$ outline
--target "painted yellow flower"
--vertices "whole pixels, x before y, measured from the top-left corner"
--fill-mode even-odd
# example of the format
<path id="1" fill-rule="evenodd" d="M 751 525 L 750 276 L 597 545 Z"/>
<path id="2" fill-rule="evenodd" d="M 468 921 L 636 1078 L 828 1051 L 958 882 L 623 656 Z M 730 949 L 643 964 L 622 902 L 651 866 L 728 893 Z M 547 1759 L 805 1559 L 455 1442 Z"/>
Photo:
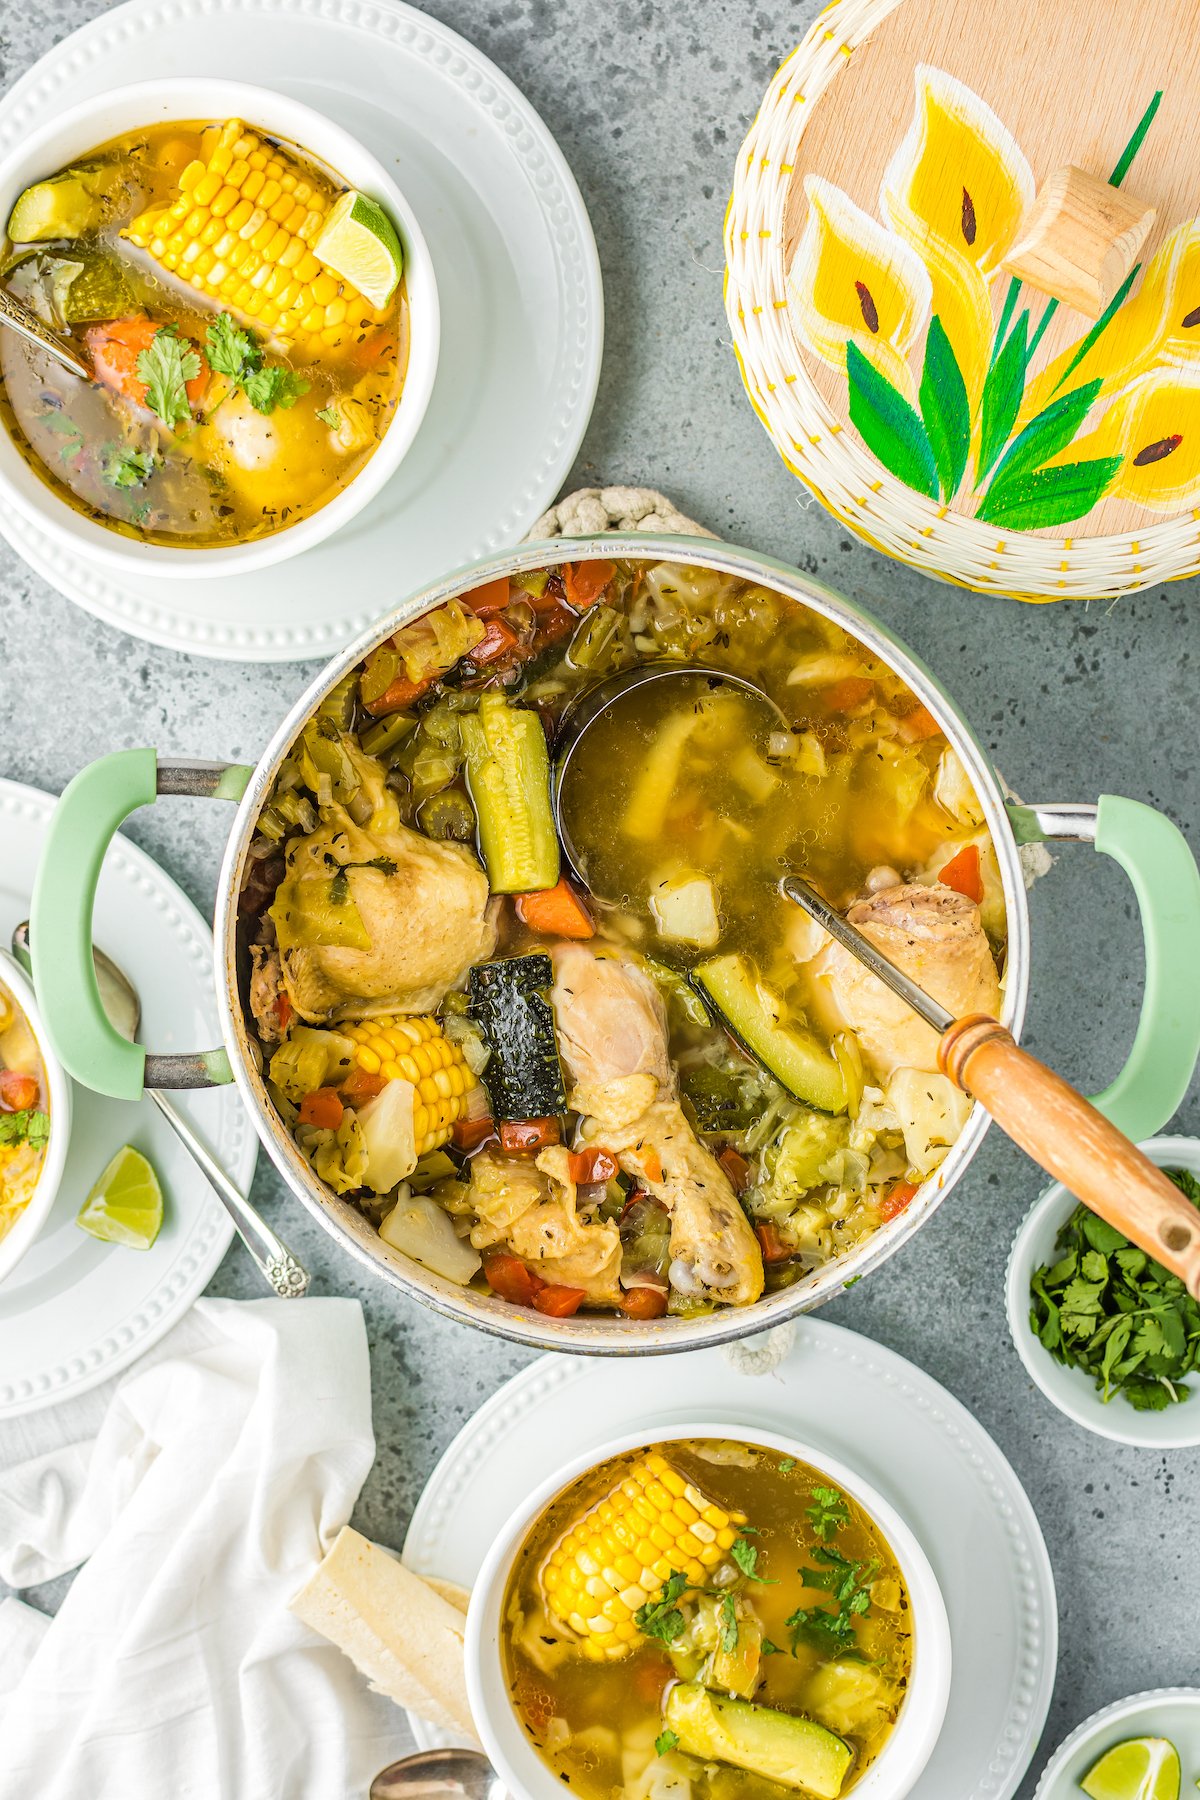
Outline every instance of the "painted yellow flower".
<path id="1" fill-rule="evenodd" d="M 946 73 L 923 64 L 916 67 L 916 106 L 912 123 L 884 173 L 880 195 L 882 215 L 921 251 L 930 239 L 974 263 L 984 275 L 995 272 L 1016 237 L 1023 215 L 1034 199 L 1035 185 L 1028 161 L 1001 120 L 976 93 Z"/>
<path id="2" fill-rule="evenodd" d="M 1022 403 L 1018 425 L 1026 424 L 1058 394 L 1100 378 L 1102 394 L 1114 394 L 1161 360 L 1200 364 L 1200 225 L 1193 219 L 1180 224 L 1165 240 L 1149 264 L 1140 283 L 1074 367 L 1083 339 L 1068 347 L 1030 382 Z"/>
<path id="3" fill-rule="evenodd" d="M 1165 364 L 1143 375 L 1111 404 L 1093 432 L 1077 440 L 1057 460 L 1078 460 L 1098 456 L 1120 455 L 1123 461 L 1107 493 L 1157 512 L 1172 513 L 1200 503 L 1200 367 Z"/>
<path id="4" fill-rule="evenodd" d="M 990 357 L 994 320 L 988 283 L 1013 241 L 1036 190 L 1029 164 L 1011 134 L 985 102 L 955 78 L 924 64 L 916 68 L 916 106 L 910 127 L 885 170 L 880 191 L 880 211 L 900 236 L 917 251 L 932 276 L 932 310 L 940 319 L 957 357 L 973 415 L 977 410 Z"/>
<path id="5" fill-rule="evenodd" d="M 931 287 L 930 276 L 917 253 L 858 207 L 836 185 L 811 174 L 804 179 L 809 213 L 787 282 L 789 314 L 800 340 L 825 362 L 844 372 L 847 342 L 853 341 L 878 371 L 911 400 L 915 394 L 914 379 L 906 358 L 922 332 L 930 313 Z"/>

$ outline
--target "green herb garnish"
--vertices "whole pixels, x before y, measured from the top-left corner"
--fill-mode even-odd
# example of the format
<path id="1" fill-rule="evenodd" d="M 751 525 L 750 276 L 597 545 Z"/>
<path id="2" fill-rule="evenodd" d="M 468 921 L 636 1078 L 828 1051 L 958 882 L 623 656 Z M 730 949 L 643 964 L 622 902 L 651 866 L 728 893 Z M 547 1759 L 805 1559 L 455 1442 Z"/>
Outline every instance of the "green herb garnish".
<path id="1" fill-rule="evenodd" d="M 1162 1410 L 1191 1396 L 1184 1378 L 1200 1368 L 1200 1304 L 1189 1295 L 1183 1283 L 1107 1223 L 1079 1205 L 1071 1215 L 1057 1237 L 1058 1260 L 1037 1269 L 1031 1279 L 1031 1327 L 1055 1360 L 1090 1374 L 1105 1404 L 1118 1393 L 1137 1410 Z M 1200 1182 L 1185 1170 L 1165 1170 L 1169 1179 L 1200 1210 Z"/>
<path id="2" fill-rule="evenodd" d="M 146 385 L 145 403 L 172 431 L 192 416 L 185 385 L 200 375 L 202 366 L 199 354 L 178 332 L 172 324 L 159 328 L 148 348 L 139 353 L 136 366 L 138 378 Z"/>
<path id="3" fill-rule="evenodd" d="M 647 1602 L 635 1612 L 635 1625 L 642 1634 L 668 1644 L 674 1641 L 685 1629 L 684 1617 L 676 1604 L 689 1585 L 686 1573 L 672 1570 L 661 1589 L 657 1600 Z"/>
<path id="4" fill-rule="evenodd" d="M 244 392 L 251 405 L 263 414 L 269 414 L 278 407 L 285 410 L 293 406 L 299 397 L 309 390 L 310 382 L 281 365 L 264 366 L 263 353 L 253 333 L 238 325 L 233 316 L 223 311 L 207 326 L 206 337 L 210 364 L 214 370 L 228 379 Z"/>
<path id="5" fill-rule="evenodd" d="M 806 1510 L 806 1514 L 818 1538 L 827 1544 L 842 1527 L 850 1522 L 849 1506 L 838 1490 L 818 1484 L 812 1488 L 812 1502 Z"/>
<path id="6" fill-rule="evenodd" d="M 824 1589 L 831 1594 L 836 1604 L 834 1612 L 820 1606 L 798 1609 L 785 1621 L 792 1634 L 792 1654 L 796 1655 L 800 1643 L 806 1643 L 831 1656 L 845 1655 L 856 1648 L 855 1622 L 870 1608 L 869 1584 L 880 1565 L 874 1560 L 865 1564 L 852 1562 L 835 1549 L 819 1546 L 812 1552 L 820 1568 L 806 1567 L 799 1571 L 806 1587 Z"/>
<path id="7" fill-rule="evenodd" d="M 726 1654 L 731 1654 L 737 1647 L 739 1635 L 737 1610 L 732 1592 L 727 1592 L 722 1596 L 718 1609 L 717 1625 L 720 1648 Z"/>
<path id="8" fill-rule="evenodd" d="M 661 1756 L 668 1753 L 676 1748 L 679 1741 L 678 1736 L 669 1726 L 659 1734 L 655 1741 L 656 1755 Z"/>
<path id="9" fill-rule="evenodd" d="M 757 1571 L 759 1548 L 751 1540 L 752 1535 L 759 1535 L 754 1527 L 743 1526 L 730 1549 L 731 1559 L 746 1579 L 764 1585 L 774 1585 L 778 1583 L 760 1575 Z"/>
<path id="10" fill-rule="evenodd" d="M 771 1640 L 764 1638 L 761 1644 L 761 1654 L 765 1656 L 780 1654 L 779 1647 L 774 1644 Z"/>
<path id="11" fill-rule="evenodd" d="M 788 1472 L 797 1465 L 795 1457 L 785 1457 L 781 1458 L 777 1466 L 779 1471 L 784 1473 Z"/>
<path id="12" fill-rule="evenodd" d="M 316 417 L 332 429 L 338 429 L 341 424 L 341 416 L 335 407 L 331 405 L 326 407 L 317 409 Z"/>
<path id="13" fill-rule="evenodd" d="M 126 490 L 141 487 L 149 479 L 157 464 L 157 458 L 153 452 L 144 452 L 123 446 L 114 446 L 105 457 L 102 469 L 102 478 L 111 487 Z"/>
<path id="14" fill-rule="evenodd" d="M 23 1109 L 8 1113 L 0 1113 L 0 1146 L 27 1143 L 31 1148 L 40 1149 L 48 1142 L 50 1131 L 50 1118 L 45 1112 L 33 1109 Z"/>

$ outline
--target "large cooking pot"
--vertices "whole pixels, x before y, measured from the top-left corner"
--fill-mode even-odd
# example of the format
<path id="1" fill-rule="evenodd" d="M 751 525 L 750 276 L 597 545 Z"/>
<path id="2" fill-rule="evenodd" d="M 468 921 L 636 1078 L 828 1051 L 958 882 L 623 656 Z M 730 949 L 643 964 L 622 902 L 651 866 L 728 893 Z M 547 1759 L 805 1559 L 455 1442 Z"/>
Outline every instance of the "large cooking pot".
<path id="1" fill-rule="evenodd" d="M 302 1156 L 270 1102 L 245 1023 L 236 937 L 237 900 L 257 814 L 293 741 L 322 699 L 365 654 L 419 614 L 496 576 L 595 557 L 679 561 L 768 585 L 842 626 L 896 671 L 936 716 L 969 773 L 986 815 L 1003 879 L 1009 930 L 1003 1021 L 1019 1036 L 1030 981 L 1029 919 L 1018 847 L 1043 840 L 1085 841 L 1117 860 L 1133 880 L 1146 938 L 1146 977 L 1141 1019 L 1128 1063 L 1096 1104 L 1134 1139 L 1152 1135 L 1177 1108 L 1200 1053 L 1200 874 L 1176 825 L 1146 805 L 1107 795 L 1096 804 L 1012 805 L 963 716 L 929 673 L 884 627 L 830 589 L 754 552 L 706 540 L 631 535 L 533 545 L 475 564 L 408 598 L 326 668 L 284 719 L 257 766 L 159 760 L 153 749 L 120 751 L 88 766 L 68 786 L 54 815 L 32 903 L 34 971 L 41 1009 L 55 1049 L 72 1076 L 101 1093 L 134 1101 L 146 1087 L 184 1087 L 236 1082 L 268 1153 L 296 1194 L 337 1242 L 386 1281 L 456 1319 L 536 1347 L 601 1354 L 671 1351 L 729 1341 L 813 1308 L 885 1260 L 922 1225 L 962 1176 L 988 1127 L 988 1116 L 976 1105 L 957 1143 L 909 1209 L 846 1255 L 748 1308 L 722 1310 L 701 1318 L 642 1321 L 583 1315 L 560 1321 L 457 1286 L 392 1250 L 357 1208 L 328 1191 Z M 99 870 L 111 836 L 128 813 L 164 794 L 226 799 L 238 807 L 220 876 L 213 933 L 223 1046 L 190 1056 L 149 1054 L 115 1034 L 101 1008 L 92 963 L 91 912 Z"/>

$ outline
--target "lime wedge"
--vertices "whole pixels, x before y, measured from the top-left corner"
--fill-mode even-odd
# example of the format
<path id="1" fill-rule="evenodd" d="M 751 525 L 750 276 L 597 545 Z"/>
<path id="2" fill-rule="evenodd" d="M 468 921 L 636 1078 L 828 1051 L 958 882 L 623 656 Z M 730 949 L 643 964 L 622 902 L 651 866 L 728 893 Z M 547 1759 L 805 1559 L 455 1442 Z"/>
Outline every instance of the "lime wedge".
<path id="1" fill-rule="evenodd" d="M 1180 1760 L 1175 1745 L 1165 1738 L 1140 1737 L 1126 1740 L 1116 1745 L 1099 1758 L 1081 1779 L 1080 1786 L 1091 1800 L 1179 1800 L 1181 1780 Z"/>
<path id="2" fill-rule="evenodd" d="M 388 303 L 401 277 L 404 253 L 392 222 L 376 202 L 352 190 L 336 201 L 313 247 L 314 254 L 328 269 L 359 290 L 374 307 L 381 308 Z"/>
<path id="3" fill-rule="evenodd" d="M 152 1246 L 161 1228 L 163 1216 L 163 1196 L 157 1177 L 149 1162 L 139 1151 L 127 1145 L 117 1151 L 92 1188 L 77 1217 L 76 1224 L 99 1240 L 145 1250 Z"/>

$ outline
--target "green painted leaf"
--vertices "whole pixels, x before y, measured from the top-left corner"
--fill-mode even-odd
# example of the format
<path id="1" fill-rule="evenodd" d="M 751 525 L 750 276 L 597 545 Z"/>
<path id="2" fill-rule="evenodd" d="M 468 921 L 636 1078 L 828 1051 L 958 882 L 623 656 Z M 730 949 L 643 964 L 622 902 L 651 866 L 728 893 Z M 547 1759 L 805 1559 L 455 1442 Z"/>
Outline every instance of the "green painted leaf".
<path id="1" fill-rule="evenodd" d="M 1103 333 L 1126 299 L 1142 265 L 1138 263 L 1134 265 L 1105 310 L 1080 342 L 1073 356 L 1056 385 L 1056 389 L 1067 381 Z"/>
<path id="2" fill-rule="evenodd" d="M 847 367 L 850 419 L 870 450 L 893 475 L 915 490 L 936 499 L 939 491 L 936 459 L 921 419 L 906 399 L 880 374 L 852 341 L 847 342 Z"/>
<path id="3" fill-rule="evenodd" d="M 1072 441 L 1103 384 L 1099 377 L 1051 403 L 1026 426 L 1013 441 L 997 466 L 989 488 L 989 495 L 994 494 L 1001 485 L 1049 462 Z"/>
<path id="4" fill-rule="evenodd" d="M 999 494 L 989 490 L 975 515 L 980 521 L 1015 530 L 1027 530 L 1064 523 L 1082 517 L 1097 503 L 1120 467 L 1122 458 L 1113 456 L 1034 470 L 1004 483 Z"/>
<path id="5" fill-rule="evenodd" d="M 1024 388 L 1028 356 L 1029 311 L 1021 311 L 1015 326 L 999 352 L 986 377 L 982 399 L 981 418 L 981 443 L 979 456 L 978 477 L 981 481 L 990 471 L 999 457 L 1016 421 Z"/>
<path id="6" fill-rule="evenodd" d="M 971 431 L 970 407 L 964 381 L 952 346 L 939 317 L 934 315 L 929 326 L 919 396 L 921 415 L 934 456 L 943 499 L 950 500 L 957 491 L 964 475 L 969 451 Z"/>

